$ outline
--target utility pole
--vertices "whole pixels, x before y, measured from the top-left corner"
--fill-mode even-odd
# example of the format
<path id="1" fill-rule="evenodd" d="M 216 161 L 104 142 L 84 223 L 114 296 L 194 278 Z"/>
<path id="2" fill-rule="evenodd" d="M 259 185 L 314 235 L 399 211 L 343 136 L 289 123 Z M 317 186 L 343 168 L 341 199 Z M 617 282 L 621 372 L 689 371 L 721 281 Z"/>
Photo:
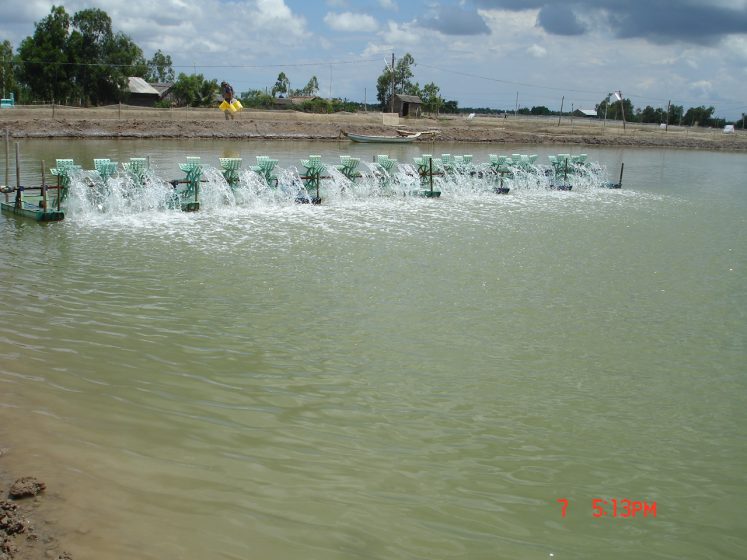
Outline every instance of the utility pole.
<path id="1" fill-rule="evenodd" d="M 624 132 L 626 129 L 626 124 L 624 108 L 624 97 L 621 91 L 618 91 L 620 97 L 621 109 L 623 124 Z"/>
<path id="2" fill-rule="evenodd" d="M 561 120 L 563 111 L 564 97 L 565 96 L 562 96 L 561 103 L 560 112 L 557 127 L 561 126 L 560 125 Z"/>
<path id="3" fill-rule="evenodd" d="M 515 111 L 515 118 L 517 117 L 518 113 L 518 100 L 519 94 L 518 90 L 516 94 Z"/>
<path id="4" fill-rule="evenodd" d="M 666 120 L 665 131 L 666 133 L 668 130 L 668 125 L 669 115 L 671 104 L 671 100 L 668 101 L 666 116 Z"/>
<path id="5" fill-rule="evenodd" d="M 390 112 L 394 114 L 394 106 L 395 84 L 395 57 L 394 53 L 392 53 L 391 76 L 391 85 L 392 89 L 391 104 L 391 108 Z"/>
<path id="6" fill-rule="evenodd" d="M 607 128 L 606 127 L 606 123 L 607 113 L 609 105 L 609 100 L 611 95 L 612 95 L 610 92 L 605 100 L 605 111 L 603 125 L 603 129 Z"/>

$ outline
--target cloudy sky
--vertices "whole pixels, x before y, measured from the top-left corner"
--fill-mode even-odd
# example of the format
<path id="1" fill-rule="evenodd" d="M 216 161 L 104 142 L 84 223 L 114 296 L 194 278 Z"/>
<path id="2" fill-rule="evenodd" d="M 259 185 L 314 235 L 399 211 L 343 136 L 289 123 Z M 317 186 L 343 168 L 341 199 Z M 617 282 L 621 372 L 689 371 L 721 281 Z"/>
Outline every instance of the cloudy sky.
<path id="1" fill-rule="evenodd" d="M 376 80 L 393 53 L 398 57 L 410 52 L 416 62 L 414 80 L 423 85 L 432 81 L 440 87 L 443 98 L 457 100 L 462 107 L 515 108 L 517 94 L 519 107 L 542 105 L 559 110 L 562 97 L 566 108 L 592 108 L 611 92 L 619 89 L 638 107 L 666 107 L 667 101 L 684 106 L 714 105 L 717 117 L 736 118 L 747 110 L 747 0 L 197 0 L 58 0 L 69 13 L 95 6 L 109 13 L 115 30 L 127 33 L 150 56 L 159 48 L 172 57 L 176 72 L 199 72 L 209 78 L 228 79 L 237 91 L 271 88 L 280 70 L 286 72 L 293 88 L 304 86 L 313 75 L 318 78 L 322 95 L 375 102 Z M 15 50 L 23 38 L 33 34 L 34 24 L 49 14 L 53 3 L 42 0 L 0 0 L 0 40 L 9 39 Z"/>

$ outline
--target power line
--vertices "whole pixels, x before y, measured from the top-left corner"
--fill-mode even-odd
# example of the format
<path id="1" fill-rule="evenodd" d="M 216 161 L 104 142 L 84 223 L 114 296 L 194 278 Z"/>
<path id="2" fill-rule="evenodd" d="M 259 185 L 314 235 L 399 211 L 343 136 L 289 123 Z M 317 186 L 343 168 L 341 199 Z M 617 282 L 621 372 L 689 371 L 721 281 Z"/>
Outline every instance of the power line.
<path id="1" fill-rule="evenodd" d="M 375 62 L 379 59 L 360 59 L 358 60 L 350 60 L 319 62 L 297 63 L 261 64 L 252 65 L 242 64 L 217 65 L 213 64 L 197 64 L 171 65 L 172 68 L 193 68 L 197 66 L 201 68 L 251 68 L 255 69 L 264 68 L 291 67 L 325 66 L 355 64 Z M 78 62 L 45 61 L 23 60 L 16 59 L 7 63 L 20 65 L 27 64 L 40 64 L 50 66 L 84 66 L 131 67 L 138 66 L 143 64 L 148 65 L 148 61 L 125 64 L 119 64 L 104 62 L 94 62 L 90 63 Z"/>
<path id="2" fill-rule="evenodd" d="M 565 92 L 596 94 L 605 95 L 598 92 L 600 91 L 582 90 L 578 90 L 534 84 L 506 80 L 458 71 L 418 63 L 418 65 L 424 67 L 458 75 L 480 79 L 515 86 L 519 86 Z"/>

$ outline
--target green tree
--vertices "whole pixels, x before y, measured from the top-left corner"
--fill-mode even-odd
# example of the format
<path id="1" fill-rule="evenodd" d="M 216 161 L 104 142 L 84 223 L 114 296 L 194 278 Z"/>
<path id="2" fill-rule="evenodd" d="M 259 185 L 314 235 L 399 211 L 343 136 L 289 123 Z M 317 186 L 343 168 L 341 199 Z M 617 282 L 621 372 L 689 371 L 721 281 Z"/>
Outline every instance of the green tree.
<path id="1" fill-rule="evenodd" d="M 24 39 L 19 46 L 18 52 L 20 63 L 18 70 L 18 80 L 30 90 L 32 98 L 42 100 L 59 102 L 69 98 L 73 90 L 72 83 L 69 75 L 71 66 L 67 65 L 69 61 L 66 46 L 71 21 L 63 6 L 57 7 L 53 6 L 49 15 L 35 25 L 34 35 Z"/>
<path id="2" fill-rule="evenodd" d="M 440 89 L 435 83 L 431 82 L 423 87 L 422 95 L 423 107 L 424 109 L 432 114 L 438 115 L 440 109 L 444 102 L 440 95 Z"/>
<path id="3" fill-rule="evenodd" d="M 86 9 L 77 13 L 71 18 L 62 7 L 53 7 L 49 16 L 36 24 L 34 35 L 25 39 L 19 48 L 19 59 L 21 63 L 18 73 L 19 81 L 27 87 L 33 99 L 63 101 L 73 99 L 97 104 L 121 100 L 126 91 L 127 76 L 144 76 L 146 69 L 141 50 L 126 34 L 113 32 L 110 18 L 104 11 L 97 9 Z"/>
<path id="4" fill-rule="evenodd" d="M 531 116 L 532 115 L 550 115 L 552 114 L 550 110 L 545 106 L 533 106 L 530 111 Z"/>
<path id="5" fill-rule="evenodd" d="M 689 108 L 683 118 L 683 124 L 690 126 L 696 126 L 707 127 L 713 124 L 712 116 L 716 108 L 701 106 L 699 107 Z"/>
<path id="6" fill-rule="evenodd" d="M 219 91 L 219 86 L 216 79 L 207 81 L 202 74 L 196 74 L 189 75 L 180 73 L 172 89 L 172 93 L 178 105 L 195 107 L 210 106 L 216 102 L 215 98 Z"/>
<path id="7" fill-rule="evenodd" d="M 671 105 L 669 108 L 668 120 L 668 124 L 672 125 L 676 125 L 681 123 L 684 115 L 684 107 L 681 105 Z"/>
<path id="8" fill-rule="evenodd" d="M 312 77 L 304 88 L 301 90 L 303 95 L 311 96 L 316 95 L 319 89 L 319 85 L 318 80 L 316 76 L 312 76 Z"/>
<path id="9" fill-rule="evenodd" d="M 655 109 L 651 106 L 647 105 L 641 112 L 639 116 L 640 122 L 645 123 L 658 123 L 662 122 L 661 109 Z"/>
<path id="10" fill-rule="evenodd" d="M 117 91 L 117 84 L 109 82 L 109 68 L 103 64 L 106 58 L 107 51 L 114 37 L 112 30 L 110 17 L 103 11 L 98 9 L 87 9 L 75 14 L 72 19 L 73 30 L 67 40 L 66 49 L 69 59 L 74 64 L 71 68 L 71 75 L 73 83 L 75 96 L 85 100 L 86 104 L 90 101 L 94 103 L 115 99 Z"/>
<path id="11" fill-rule="evenodd" d="M 259 108 L 269 109 L 273 107 L 274 100 L 273 96 L 269 95 L 264 91 L 254 89 L 240 93 L 240 98 L 241 102 L 244 107 Z"/>
<path id="12" fill-rule="evenodd" d="M 623 110 L 624 108 L 625 121 L 630 122 L 635 121 L 636 117 L 632 103 L 629 98 L 625 98 L 621 101 L 616 100 L 610 104 L 610 98 L 607 97 L 599 103 L 596 108 L 598 116 L 601 118 L 605 118 L 605 107 L 606 109 L 606 118 L 612 120 L 623 120 Z"/>
<path id="13" fill-rule="evenodd" d="M 412 69 L 416 64 L 414 58 L 408 53 L 407 53 L 396 62 L 394 69 L 394 94 L 400 94 L 417 95 L 417 93 L 410 93 L 414 90 L 419 91 L 417 84 L 413 84 L 410 79 L 414 76 Z M 383 110 L 387 110 L 391 105 L 392 91 L 392 69 L 388 64 L 377 80 L 377 98 L 380 103 Z"/>
<path id="14" fill-rule="evenodd" d="M 0 44 L 0 92 L 3 98 L 7 98 L 12 91 L 18 99 L 19 93 L 15 77 L 14 66 L 14 58 L 12 44 L 7 39 Z"/>
<path id="15" fill-rule="evenodd" d="M 458 102 L 455 100 L 444 101 L 442 113 L 455 114 L 459 112 L 458 106 Z"/>
<path id="16" fill-rule="evenodd" d="M 271 91 L 273 97 L 275 97 L 278 93 L 287 94 L 289 93 L 289 80 L 285 73 L 281 71 L 278 76 L 276 82 Z"/>
<path id="17" fill-rule="evenodd" d="M 172 82 L 174 81 L 175 75 L 172 65 L 172 58 L 158 49 L 147 63 L 148 70 L 144 78 L 149 82 L 155 82 L 159 83 Z"/>

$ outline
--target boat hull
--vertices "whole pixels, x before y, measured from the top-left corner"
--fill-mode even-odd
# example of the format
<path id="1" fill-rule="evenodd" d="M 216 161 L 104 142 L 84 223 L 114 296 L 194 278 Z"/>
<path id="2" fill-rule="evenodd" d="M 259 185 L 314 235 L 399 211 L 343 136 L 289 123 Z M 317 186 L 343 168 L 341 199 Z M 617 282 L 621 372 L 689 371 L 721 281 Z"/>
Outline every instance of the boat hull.
<path id="1" fill-rule="evenodd" d="M 417 137 L 415 136 L 375 136 L 346 133 L 347 137 L 354 142 L 365 143 L 409 143 L 414 141 Z"/>
<path id="2" fill-rule="evenodd" d="M 64 211 L 60 210 L 49 210 L 45 211 L 42 207 L 24 201 L 21 206 L 17 206 L 15 202 L 0 202 L 0 208 L 3 212 L 31 219 L 40 222 L 49 222 L 60 221 L 64 219 Z"/>

